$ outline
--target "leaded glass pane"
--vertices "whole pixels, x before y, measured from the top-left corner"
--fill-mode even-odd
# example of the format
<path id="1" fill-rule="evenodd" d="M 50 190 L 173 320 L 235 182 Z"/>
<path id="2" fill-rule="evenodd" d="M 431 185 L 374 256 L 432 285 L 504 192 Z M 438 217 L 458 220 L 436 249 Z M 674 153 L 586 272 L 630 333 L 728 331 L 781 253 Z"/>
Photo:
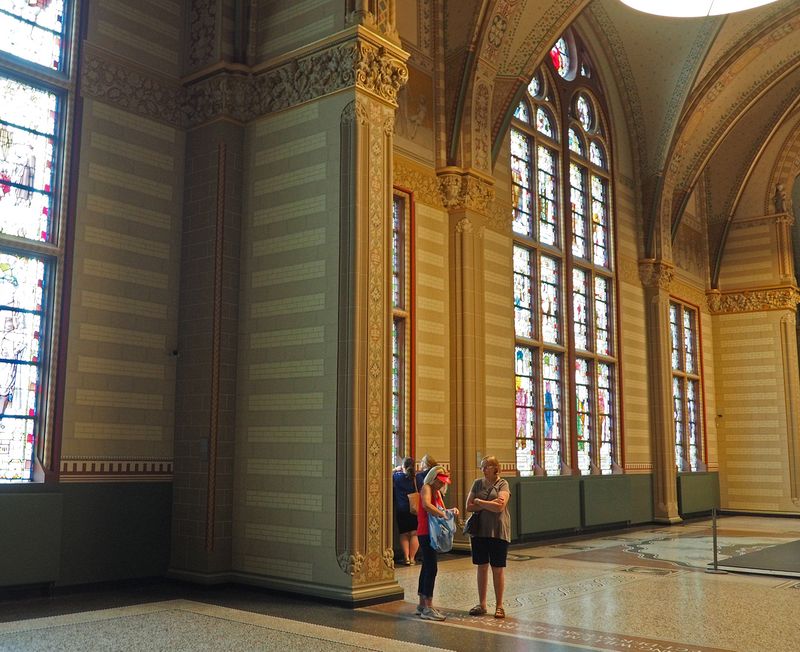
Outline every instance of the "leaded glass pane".
<path id="1" fill-rule="evenodd" d="M 402 243 L 402 223 L 403 203 L 401 199 L 395 196 L 393 202 L 393 226 L 392 249 L 392 291 L 393 303 L 395 307 L 403 307 L 404 303 L 403 298 L 403 290 L 402 277 L 403 263 L 402 256 L 403 252 Z"/>
<path id="2" fill-rule="evenodd" d="M 531 199 L 530 176 L 531 153 L 529 137 L 517 130 L 511 129 L 511 160 L 513 217 L 512 228 L 515 233 L 533 238 L 533 225 Z"/>
<path id="3" fill-rule="evenodd" d="M 514 281 L 515 333 L 517 337 L 533 338 L 533 308 L 532 291 L 533 283 L 531 263 L 532 259 L 532 252 L 525 247 L 513 246 Z"/>
<path id="4" fill-rule="evenodd" d="M 582 63 L 580 68 L 580 72 L 581 76 L 586 77 L 590 77 L 590 70 L 588 66 L 584 63 Z"/>
<path id="5" fill-rule="evenodd" d="M 549 245 L 557 245 L 557 200 L 556 173 L 557 161 L 555 153 L 548 148 L 540 145 L 537 149 L 537 187 L 539 207 L 539 242 Z"/>
<path id="6" fill-rule="evenodd" d="M 670 303 L 670 325 L 671 347 L 671 361 L 673 370 L 681 370 L 680 343 L 681 342 L 680 327 L 678 321 L 678 308 L 676 304 Z"/>
<path id="7" fill-rule="evenodd" d="M 538 73 L 534 75 L 527 87 L 528 92 L 532 97 L 536 98 L 540 97 L 543 91 L 543 84 L 541 79 Z"/>
<path id="8" fill-rule="evenodd" d="M 696 373 L 696 364 L 694 346 L 694 334 L 695 330 L 694 323 L 694 311 L 688 308 L 684 307 L 683 312 L 683 327 L 684 349 L 684 357 L 685 365 L 684 370 L 688 373 Z"/>
<path id="9" fill-rule="evenodd" d="M 562 398 L 561 359 L 559 355 L 553 352 L 545 351 L 542 356 L 542 382 L 544 434 L 544 467 L 547 475 L 556 475 L 560 473 L 562 457 L 561 453 L 562 439 L 561 414 Z"/>
<path id="10" fill-rule="evenodd" d="M 589 99 L 583 94 L 579 94 L 576 100 L 575 109 L 578 120 L 585 131 L 590 131 L 594 123 L 594 113 Z"/>
<path id="11" fill-rule="evenodd" d="M 34 63 L 55 70 L 60 70 L 62 61 L 62 44 L 64 33 L 64 0 L 1 0 L 0 5 L 0 50 Z"/>
<path id="12" fill-rule="evenodd" d="M 572 244 L 572 252 L 574 256 L 581 258 L 587 258 L 587 248 L 586 235 L 587 237 L 586 212 L 585 173 L 584 168 L 574 163 L 570 163 L 570 195 L 573 233 Z"/>
<path id="13" fill-rule="evenodd" d="M 568 141 L 569 149 L 573 152 L 581 156 L 584 156 L 585 150 L 583 141 L 581 137 L 578 133 L 574 128 L 570 127 L 568 131 Z"/>
<path id="14" fill-rule="evenodd" d="M 542 333 L 542 338 L 546 343 L 560 343 L 561 322 L 560 313 L 560 273 L 558 261 L 546 256 L 542 256 L 540 266 L 540 282 Z"/>
<path id="15" fill-rule="evenodd" d="M 681 379 L 673 376 L 673 414 L 675 429 L 676 465 L 680 471 L 682 468 L 682 461 L 685 457 L 684 444 L 684 427 L 683 404 L 683 392 Z"/>
<path id="16" fill-rule="evenodd" d="M 591 379 L 589 371 L 589 361 L 577 357 L 575 364 L 576 410 L 576 437 L 578 453 L 578 468 L 582 474 L 589 474 L 591 470 L 592 444 L 593 438 L 592 415 L 591 398 L 592 394 Z"/>
<path id="17" fill-rule="evenodd" d="M 534 377 L 533 348 L 516 346 L 515 350 L 516 416 L 516 456 L 517 468 L 521 475 L 532 475 L 536 465 L 536 446 Z"/>
<path id="18" fill-rule="evenodd" d="M 402 335 L 400 326 L 395 318 L 392 325 L 392 459 L 396 464 L 403 455 L 401 424 L 402 403 L 401 398 L 402 394 L 401 353 L 402 346 L 401 337 Z"/>
<path id="19" fill-rule="evenodd" d="M 607 189 L 607 180 L 591 174 L 592 229 L 593 255 L 592 257 L 594 264 L 609 268 L 608 242 L 608 212 Z"/>
<path id="20" fill-rule="evenodd" d="M 514 113 L 514 117 L 521 121 L 529 124 L 530 120 L 529 111 L 527 105 L 524 101 L 521 101 L 518 106 Z"/>
<path id="21" fill-rule="evenodd" d="M 692 471 L 697 471 L 700 454 L 699 427 L 698 418 L 698 385 L 697 381 L 689 380 L 686 386 L 687 428 L 689 451 L 689 463 Z"/>
<path id="22" fill-rule="evenodd" d="M 0 216 L 0 232 L 32 240 L 46 241 L 48 237 L 52 200 L 52 179 L 54 164 L 54 138 L 56 123 L 57 97 L 52 93 L 0 76 Z"/>
<path id="23" fill-rule="evenodd" d="M 565 39 L 561 36 L 552 48 L 550 52 L 551 61 L 556 71 L 562 78 L 566 78 L 568 76 L 570 67 L 570 53 Z"/>
<path id="24" fill-rule="evenodd" d="M 551 138 L 555 138 L 553 125 L 553 121 L 548 112 L 543 107 L 538 107 L 536 115 L 536 129 L 541 133 Z"/>
<path id="25" fill-rule="evenodd" d="M 573 268 L 573 327 L 574 341 L 576 349 L 589 350 L 588 325 L 588 298 L 587 273 L 579 268 Z"/>
<path id="26" fill-rule="evenodd" d="M 601 145 L 594 141 L 591 141 L 589 148 L 589 155 L 591 163 L 599 167 L 604 168 L 606 167 L 605 153 Z"/>
<path id="27" fill-rule="evenodd" d="M 0 358 L 0 479 L 29 479 L 38 414 L 37 399 L 41 391 L 40 380 L 42 320 L 42 303 L 47 271 L 43 262 L 34 258 L 4 254 L 0 254 Z"/>
<path id="28" fill-rule="evenodd" d="M 598 458 L 601 474 L 608 474 L 612 472 L 612 465 L 615 427 L 613 414 L 612 375 L 612 366 L 605 363 L 597 363 L 597 422 L 600 446 Z"/>
<path id="29" fill-rule="evenodd" d="M 595 350 L 597 354 L 607 355 L 611 355 L 610 318 L 610 284 L 607 278 L 599 276 L 595 276 L 594 281 L 594 318 Z"/>

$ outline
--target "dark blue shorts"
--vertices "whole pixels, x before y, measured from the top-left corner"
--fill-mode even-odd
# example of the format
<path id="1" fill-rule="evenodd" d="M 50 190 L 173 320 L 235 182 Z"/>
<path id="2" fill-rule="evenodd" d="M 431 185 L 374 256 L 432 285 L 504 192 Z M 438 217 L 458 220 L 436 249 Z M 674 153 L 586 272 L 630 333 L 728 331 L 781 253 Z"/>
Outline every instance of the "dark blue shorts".
<path id="1" fill-rule="evenodd" d="M 493 567 L 506 567 L 507 554 L 509 543 L 503 539 L 484 537 L 471 537 L 472 562 L 476 565 L 481 565 L 489 563 Z"/>

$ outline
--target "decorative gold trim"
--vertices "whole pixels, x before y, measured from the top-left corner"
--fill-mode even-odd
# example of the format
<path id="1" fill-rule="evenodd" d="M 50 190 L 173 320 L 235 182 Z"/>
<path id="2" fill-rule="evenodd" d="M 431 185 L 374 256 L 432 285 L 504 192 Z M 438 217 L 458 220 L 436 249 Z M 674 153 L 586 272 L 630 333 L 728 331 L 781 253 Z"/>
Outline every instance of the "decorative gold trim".
<path id="1" fill-rule="evenodd" d="M 137 458 L 123 459 L 112 457 L 62 457 L 60 464 L 60 482 L 160 482 L 173 480 L 173 462 L 171 458 Z"/>
<path id="2" fill-rule="evenodd" d="M 709 291 L 706 295 L 710 312 L 714 314 L 730 314 L 774 310 L 795 310 L 800 300 L 800 290 L 795 286 L 782 286 L 784 287 L 762 288 L 750 290 L 730 291 L 722 292 L 718 290 Z"/>
<path id="3" fill-rule="evenodd" d="M 442 205 L 448 209 L 469 209 L 484 214 L 488 213 L 489 206 L 495 197 L 495 190 L 491 182 L 470 172 L 465 172 L 451 169 L 447 169 L 437 173 L 439 180 L 439 187 L 442 198 Z"/>
<path id="4" fill-rule="evenodd" d="M 394 163 L 393 180 L 394 185 L 404 188 L 414 193 L 414 199 L 416 203 L 422 203 L 437 208 L 444 208 L 439 187 L 439 180 L 433 171 L 418 165 L 396 154 L 393 158 Z"/>

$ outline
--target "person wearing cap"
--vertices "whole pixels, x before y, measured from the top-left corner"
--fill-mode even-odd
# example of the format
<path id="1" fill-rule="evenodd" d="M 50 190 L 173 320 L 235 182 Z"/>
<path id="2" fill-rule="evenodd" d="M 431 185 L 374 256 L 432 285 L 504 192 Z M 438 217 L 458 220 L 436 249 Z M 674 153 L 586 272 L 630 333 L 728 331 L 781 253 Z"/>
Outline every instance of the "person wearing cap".
<path id="1" fill-rule="evenodd" d="M 496 601 L 494 618 L 506 618 L 503 604 L 504 582 L 504 571 L 506 564 L 508 547 L 511 537 L 511 521 L 507 508 L 510 497 L 510 490 L 508 482 L 500 476 L 500 464 L 495 456 L 486 456 L 481 460 L 480 467 L 484 477 L 475 480 L 466 501 L 466 511 L 480 513 L 476 534 L 471 536 L 472 563 L 477 566 L 477 577 L 479 604 L 469 610 L 469 615 L 479 616 L 487 613 L 488 570 L 491 565 L 493 583 Z"/>
<path id="2" fill-rule="evenodd" d="M 428 514 L 444 517 L 448 510 L 457 516 L 459 511 L 454 508 L 447 510 L 442 499 L 442 489 L 451 483 L 450 475 L 442 465 L 435 465 L 429 469 L 419 490 L 420 496 L 420 508 L 417 514 L 417 532 L 422 559 L 418 587 L 419 603 L 415 612 L 423 619 L 441 621 L 447 617 L 432 606 L 435 581 L 438 570 L 438 560 L 437 551 L 432 548 L 430 540 L 430 532 L 428 522 Z"/>

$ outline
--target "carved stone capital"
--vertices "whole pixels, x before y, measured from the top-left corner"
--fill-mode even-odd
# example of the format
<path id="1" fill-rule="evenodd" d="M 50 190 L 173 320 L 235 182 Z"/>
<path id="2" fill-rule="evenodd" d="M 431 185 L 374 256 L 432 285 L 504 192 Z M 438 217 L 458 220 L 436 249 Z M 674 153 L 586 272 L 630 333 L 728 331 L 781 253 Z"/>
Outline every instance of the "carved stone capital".
<path id="1" fill-rule="evenodd" d="M 712 314 L 726 314 L 752 312 L 772 310 L 795 310 L 800 301 L 800 290 L 794 286 L 784 286 L 786 287 L 769 288 L 728 292 L 721 292 L 717 290 L 710 291 L 707 295 L 708 305 Z"/>
<path id="2" fill-rule="evenodd" d="M 363 554 L 357 551 L 354 553 L 346 551 L 338 556 L 337 560 L 342 571 L 347 574 L 353 576 L 361 573 L 364 565 L 365 559 Z"/>
<path id="3" fill-rule="evenodd" d="M 662 290 L 669 291 L 671 287 L 674 277 L 674 269 L 672 265 L 663 261 L 649 260 L 640 260 L 638 264 L 639 276 L 644 287 L 651 288 L 657 288 Z"/>
<path id="4" fill-rule="evenodd" d="M 495 196 L 495 189 L 489 182 L 467 173 L 447 171 L 439 174 L 439 187 L 442 199 L 442 205 L 448 209 L 470 209 L 484 214 L 488 213 L 488 209 Z"/>

